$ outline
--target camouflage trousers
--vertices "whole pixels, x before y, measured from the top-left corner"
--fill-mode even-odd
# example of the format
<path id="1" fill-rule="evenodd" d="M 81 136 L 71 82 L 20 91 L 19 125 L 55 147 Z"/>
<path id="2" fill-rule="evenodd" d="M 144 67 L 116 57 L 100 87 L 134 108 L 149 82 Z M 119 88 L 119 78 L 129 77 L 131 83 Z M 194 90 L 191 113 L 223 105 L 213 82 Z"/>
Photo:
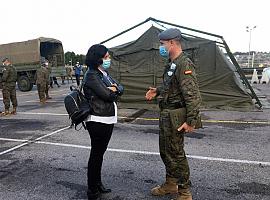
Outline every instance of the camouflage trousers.
<path id="1" fill-rule="evenodd" d="M 37 84 L 37 88 L 40 101 L 45 100 L 46 86 L 46 84 Z"/>
<path id="2" fill-rule="evenodd" d="M 166 172 L 166 176 L 173 178 L 179 179 L 179 187 L 184 188 L 189 188 L 190 184 L 189 176 L 190 178 L 190 172 L 188 162 L 185 154 L 184 147 L 184 133 L 177 132 L 177 130 L 173 130 L 172 127 L 168 110 L 165 109 L 160 111 L 159 125 L 160 129 L 159 140 L 159 145 L 160 155 L 162 159 L 165 166 Z"/>
<path id="3" fill-rule="evenodd" d="M 70 79 L 73 83 L 73 78 L 72 74 L 68 74 L 67 77 L 68 84 Z"/>
<path id="4" fill-rule="evenodd" d="M 49 92 L 49 82 L 47 82 L 47 84 L 45 86 L 45 93 L 46 97 L 49 97 L 48 90 Z"/>
<path id="5" fill-rule="evenodd" d="M 3 85 L 2 93 L 3 95 L 3 101 L 5 108 L 5 110 L 9 110 L 10 106 L 10 101 L 12 102 L 13 108 L 17 107 L 18 103 L 17 105 L 16 90 L 16 85 Z"/>

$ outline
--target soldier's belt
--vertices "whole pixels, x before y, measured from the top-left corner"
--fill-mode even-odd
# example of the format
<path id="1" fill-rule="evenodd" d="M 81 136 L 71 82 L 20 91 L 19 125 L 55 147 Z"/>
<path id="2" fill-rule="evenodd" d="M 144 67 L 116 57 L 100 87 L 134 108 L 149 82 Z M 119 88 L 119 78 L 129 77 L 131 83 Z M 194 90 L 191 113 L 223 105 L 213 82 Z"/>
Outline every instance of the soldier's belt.
<path id="1" fill-rule="evenodd" d="M 185 104 L 181 102 L 171 103 L 166 103 L 160 102 L 159 104 L 159 108 L 162 109 L 174 109 L 183 108 L 187 106 Z"/>

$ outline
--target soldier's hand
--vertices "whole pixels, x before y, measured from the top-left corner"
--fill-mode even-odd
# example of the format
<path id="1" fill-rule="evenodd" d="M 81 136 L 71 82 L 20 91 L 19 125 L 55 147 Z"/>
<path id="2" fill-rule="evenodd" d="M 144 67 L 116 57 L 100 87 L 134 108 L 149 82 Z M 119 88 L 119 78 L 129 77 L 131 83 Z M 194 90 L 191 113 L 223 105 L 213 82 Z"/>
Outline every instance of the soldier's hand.
<path id="1" fill-rule="evenodd" d="M 190 126 L 185 122 L 185 123 L 180 126 L 177 130 L 180 132 L 182 130 L 186 133 L 193 132 L 194 131 L 194 127 Z"/>
<path id="2" fill-rule="evenodd" d="M 149 89 L 146 94 L 145 97 L 147 100 L 151 100 L 157 95 L 157 91 L 156 90 L 158 89 L 151 87 L 149 87 Z"/>

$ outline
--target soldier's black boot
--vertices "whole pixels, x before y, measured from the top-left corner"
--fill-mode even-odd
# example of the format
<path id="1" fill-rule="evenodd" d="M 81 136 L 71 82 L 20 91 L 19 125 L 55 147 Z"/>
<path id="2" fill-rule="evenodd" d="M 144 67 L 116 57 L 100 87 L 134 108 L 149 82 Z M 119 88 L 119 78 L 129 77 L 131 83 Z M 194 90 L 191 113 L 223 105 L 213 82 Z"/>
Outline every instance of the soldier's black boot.
<path id="1" fill-rule="evenodd" d="M 97 186 L 89 186 L 88 189 L 87 193 L 88 199 L 89 200 L 99 200 L 101 195 L 101 193 L 99 191 Z"/>
<path id="2" fill-rule="evenodd" d="M 103 182 L 101 182 L 97 184 L 98 189 L 100 193 L 110 193 L 111 191 L 111 189 L 107 188 L 105 188 L 103 184 L 101 183 Z"/>

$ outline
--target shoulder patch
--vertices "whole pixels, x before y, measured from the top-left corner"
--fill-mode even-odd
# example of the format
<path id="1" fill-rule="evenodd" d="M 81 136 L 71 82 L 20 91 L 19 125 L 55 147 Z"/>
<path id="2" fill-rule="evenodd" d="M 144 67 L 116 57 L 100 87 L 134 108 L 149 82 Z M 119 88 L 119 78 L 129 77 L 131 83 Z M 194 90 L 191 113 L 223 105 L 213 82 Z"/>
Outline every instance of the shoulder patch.
<path id="1" fill-rule="evenodd" d="M 192 70 L 185 70 L 184 73 L 186 75 L 192 74 Z"/>

